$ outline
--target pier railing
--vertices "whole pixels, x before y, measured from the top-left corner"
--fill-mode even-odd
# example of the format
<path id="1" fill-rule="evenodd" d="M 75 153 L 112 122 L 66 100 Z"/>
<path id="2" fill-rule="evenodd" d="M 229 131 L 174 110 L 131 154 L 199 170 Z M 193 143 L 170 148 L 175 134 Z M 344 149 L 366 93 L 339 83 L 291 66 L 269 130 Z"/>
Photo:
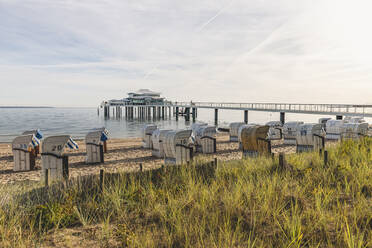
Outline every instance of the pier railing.
<path id="1" fill-rule="evenodd" d="M 356 116 L 365 117 L 372 117 L 372 105 L 341 104 L 312 104 L 290 103 L 244 103 L 222 102 L 178 102 L 175 101 L 171 102 L 165 102 L 161 104 L 145 105 L 124 104 L 115 102 L 114 104 L 109 104 L 109 106 L 138 107 L 168 107 L 191 108 L 221 109 L 232 110 L 242 110 L 255 111 L 274 112 L 295 113 L 306 114 L 329 115 Z"/>
<path id="2" fill-rule="evenodd" d="M 341 104 L 310 104 L 288 103 L 231 103 L 227 102 L 223 103 L 219 102 L 171 102 L 160 106 L 167 106 L 189 108 L 201 108 L 218 109 L 241 110 L 261 111 L 270 112 L 280 112 L 293 113 L 335 115 L 354 116 L 372 117 L 372 105 L 363 105 Z"/>

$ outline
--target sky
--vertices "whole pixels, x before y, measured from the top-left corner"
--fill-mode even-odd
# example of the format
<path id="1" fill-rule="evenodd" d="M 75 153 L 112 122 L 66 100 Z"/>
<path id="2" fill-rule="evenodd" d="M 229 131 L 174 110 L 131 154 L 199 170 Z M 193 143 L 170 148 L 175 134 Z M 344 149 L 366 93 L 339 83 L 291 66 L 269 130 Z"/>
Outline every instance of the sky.
<path id="1" fill-rule="evenodd" d="M 0 105 L 38 105 L 64 107 L 96 107 L 104 100 L 124 98 L 128 92 L 142 88 L 146 88 L 161 92 L 168 99 L 178 101 L 260 102 L 306 103 L 341 103 L 372 104 L 372 34 L 370 27 L 372 20 L 372 1 L 366 0 L 191 0 L 184 1 L 172 0 L 0 0 Z"/>

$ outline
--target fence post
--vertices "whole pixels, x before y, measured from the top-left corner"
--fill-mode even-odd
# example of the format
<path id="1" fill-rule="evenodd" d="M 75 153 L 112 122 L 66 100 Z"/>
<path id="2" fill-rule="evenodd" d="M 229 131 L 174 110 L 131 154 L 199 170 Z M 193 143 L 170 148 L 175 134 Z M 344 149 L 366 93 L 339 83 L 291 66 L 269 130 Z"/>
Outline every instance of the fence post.
<path id="1" fill-rule="evenodd" d="M 140 172 L 143 172 L 143 167 L 142 163 L 139 164 Z"/>
<path id="2" fill-rule="evenodd" d="M 47 169 L 45 169 L 45 176 L 44 181 L 45 179 L 45 186 L 46 188 L 49 184 L 48 179 L 49 174 L 49 170 Z"/>
<path id="3" fill-rule="evenodd" d="M 282 169 L 284 169 L 285 165 L 285 157 L 284 153 L 280 153 L 279 156 L 279 167 Z"/>
<path id="4" fill-rule="evenodd" d="M 216 169 L 218 166 L 218 162 L 217 158 L 214 158 L 214 165 Z"/>
<path id="5" fill-rule="evenodd" d="M 102 169 L 100 169 L 99 185 L 101 191 L 103 191 L 104 179 L 104 170 Z"/>
<path id="6" fill-rule="evenodd" d="M 327 166 L 328 164 L 328 151 L 324 151 L 324 165 Z"/>

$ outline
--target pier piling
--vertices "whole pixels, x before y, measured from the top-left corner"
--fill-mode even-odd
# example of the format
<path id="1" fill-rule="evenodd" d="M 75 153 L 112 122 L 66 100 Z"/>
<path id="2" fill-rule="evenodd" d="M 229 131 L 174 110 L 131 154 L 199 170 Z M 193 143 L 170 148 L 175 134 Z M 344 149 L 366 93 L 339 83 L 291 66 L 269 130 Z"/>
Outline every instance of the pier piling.
<path id="1" fill-rule="evenodd" d="M 280 112 L 280 121 L 282 124 L 283 126 L 285 123 L 285 112 Z"/>
<path id="2" fill-rule="evenodd" d="M 248 124 L 248 110 L 244 110 L 244 120 L 245 124 Z"/>
<path id="3" fill-rule="evenodd" d="M 214 117 L 215 121 L 215 125 L 218 126 L 218 110 L 216 107 L 215 112 L 215 119 Z"/>

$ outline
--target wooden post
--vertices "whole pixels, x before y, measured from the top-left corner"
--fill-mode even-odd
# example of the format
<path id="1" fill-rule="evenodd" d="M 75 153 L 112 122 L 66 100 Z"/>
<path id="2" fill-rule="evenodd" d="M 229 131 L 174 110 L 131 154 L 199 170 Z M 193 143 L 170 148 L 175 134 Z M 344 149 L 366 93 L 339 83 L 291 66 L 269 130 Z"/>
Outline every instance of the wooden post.
<path id="1" fill-rule="evenodd" d="M 325 150 L 324 153 L 324 165 L 327 166 L 328 164 L 328 151 Z"/>
<path id="2" fill-rule="evenodd" d="M 192 121 L 195 122 L 196 120 L 196 108 L 192 108 Z"/>
<path id="3" fill-rule="evenodd" d="M 283 126 L 285 123 L 285 112 L 280 112 L 280 121 L 282 124 Z"/>
<path id="4" fill-rule="evenodd" d="M 45 186 L 46 188 L 49 184 L 49 179 L 48 181 L 49 174 L 49 170 L 47 169 L 45 169 L 45 179 L 44 177 L 45 182 Z"/>
<path id="5" fill-rule="evenodd" d="M 245 124 L 248 124 L 248 110 L 244 110 L 244 120 Z"/>
<path id="6" fill-rule="evenodd" d="M 140 172 L 143 172 L 143 166 L 141 162 L 139 165 Z"/>
<path id="7" fill-rule="evenodd" d="M 176 107 L 176 121 L 178 121 L 179 115 L 179 107 Z"/>
<path id="8" fill-rule="evenodd" d="M 214 165 L 216 169 L 218 166 L 218 162 L 217 158 L 214 158 Z"/>
<path id="9" fill-rule="evenodd" d="M 219 125 L 218 124 L 218 109 L 215 109 L 215 126 Z"/>
<path id="10" fill-rule="evenodd" d="M 104 170 L 102 169 L 100 169 L 99 184 L 100 190 L 103 191 L 104 179 Z"/>
<path id="11" fill-rule="evenodd" d="M 282 169 L 284 169 L 285 165 L 285 157 L 284 153 L 280 153 L 279 156 L 279 167 Z"/>

